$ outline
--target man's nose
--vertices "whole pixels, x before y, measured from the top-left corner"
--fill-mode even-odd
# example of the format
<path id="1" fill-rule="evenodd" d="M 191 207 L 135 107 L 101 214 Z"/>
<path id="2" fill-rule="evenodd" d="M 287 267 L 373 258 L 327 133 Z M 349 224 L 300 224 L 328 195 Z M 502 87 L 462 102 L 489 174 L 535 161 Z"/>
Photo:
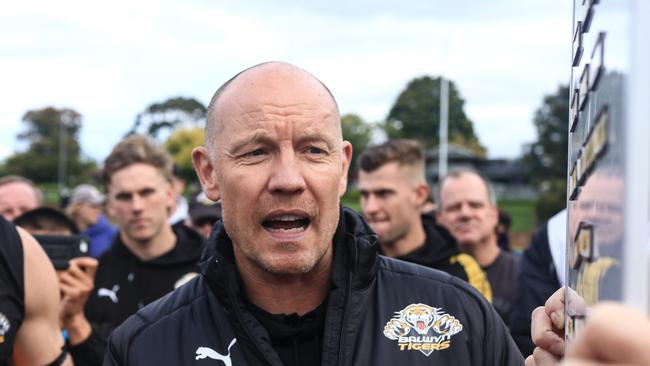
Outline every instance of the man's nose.
<path id="1" fill-rule="evenodd" d="M 462 204 L 460 208 L 459 213 L 461 218 L 468 218 L 473 214 L 473 210 L 471 208 L 468 204 Z"/>
<path id="2" fill-rule="evenodd" d="M 369 193 L 366 197 L 362 197 L 361 199 L 361 203 L 363 214 L 367 217 L 368 217 L 377 212 L 379 206 L 377 200 L 374 195 L 370 194 Z"/>
<path id="3" fill-rule="evenodd" d="M 131 201 L 131 210 L 134 211 L 141 211 L 143 208 L 143 198 L 136 194 L 134 194 Z"/>
<path id="4" fill-rule="evenodd" d="M 294 152 L 283 152 L 278 156 L 277 161 L 274 165 L 271 177 L 269 181 L 269 190 L 273 193 L 277 193 L 290 194 L 302 192 L 306 187 L 306 185 L 300 163 L 296 157 Z"/>

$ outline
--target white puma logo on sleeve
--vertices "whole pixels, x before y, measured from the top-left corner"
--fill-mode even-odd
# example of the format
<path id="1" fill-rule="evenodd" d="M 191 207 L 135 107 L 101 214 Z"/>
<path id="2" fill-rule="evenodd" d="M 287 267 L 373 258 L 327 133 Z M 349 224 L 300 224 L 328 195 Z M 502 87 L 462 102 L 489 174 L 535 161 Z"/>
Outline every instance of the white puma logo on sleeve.
<path id="1" fill-rule="evenodd" d="M 118 303 L 118 301 L 117 292 L 118 292 L 120 288 L 118 284 L 114 285 L 112 289 L 100 288 L 99 288 L 97 293 L 98 297 L 108 297 L 114 303 Z"/>
<path id="2" fill-rule="evenodd" d="M 221 361 L 227 366 L 233 366 L 230 357 L 230 350 L 232 346 L 236 343 L 236 338 L 233 338 L 228 348 L 228 352 L 226 355 L 222 355 L 219 353 L 208 347 L 199 347 L 196 351 L 196 355 L 195 359 L 198 360 L 208 358 Z"/>

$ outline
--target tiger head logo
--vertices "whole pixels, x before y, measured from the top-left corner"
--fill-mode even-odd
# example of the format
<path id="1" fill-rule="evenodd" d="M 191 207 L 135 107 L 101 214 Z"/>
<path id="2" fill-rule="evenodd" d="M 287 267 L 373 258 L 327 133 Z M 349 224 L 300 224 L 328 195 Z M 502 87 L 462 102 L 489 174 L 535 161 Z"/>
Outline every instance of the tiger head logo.
<path id="1" fill-rule="evenodd" d="M 400 312 L 403 319 L 413 330 L 422 335 L 426 335 L 429 329 L 433 323 L 435 318 L 437 309 L 423 304 L 411 304 Z"/>
<path id="2" fill-rule="evenodd" d="M 5 335 L 8 334 L 8 333 L 11 328 L 11 323 L 10 323 L 8 318 L 2 313 L 0 313 L 0 344 L 4 343 L 5 341 Z"/>
<path id="3" fill-rule="evenodd" d="M 442 308 L 437 308 L 424 304 L 419 303 L 409 305 L 402 310 L 396 312 L 394 317 L 389 320 L 384 328 L 384 335 L 389 339 L 398 341 L 399 350 L 419 350 L 427 356 L 434 350 L 442 350 L 449 347 L 451 336 L 455 335 L 463 330 L 463 326 L 458 319 L 453 316 L 443 312 Z"/>

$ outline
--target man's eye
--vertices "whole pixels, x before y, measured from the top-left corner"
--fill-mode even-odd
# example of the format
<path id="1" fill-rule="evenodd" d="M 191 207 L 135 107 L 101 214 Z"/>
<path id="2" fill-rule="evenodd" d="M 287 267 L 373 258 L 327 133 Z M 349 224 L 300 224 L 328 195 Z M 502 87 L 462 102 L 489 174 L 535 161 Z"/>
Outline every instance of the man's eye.
<path id="1" fill-rule="evenodd" d="M 140 192 L 140 194 L 142 197 L 146 197 L 150 196 L 155 193 L 155 190 L 150 188 L 148 189 L 146 189 Z"/>
<path id="2" fill-rule="evenodd" d="M 266 152 L 262 149 L 255 149 L 243 155 L 245 157 L 255 157 L 264 155 Z"/>
<path id="3" fill-rule="evenodd" d="M 444 211 L 449 212 L 455 212 L 460 210 L 460 206 L 458 205 L 453 205 L 445 208 Z"/>
<path id="4" fill-rule="evenodd" d="M 320 155 L 325 153 L 326 152 L 322 149 L 317 147 L 311 146 L 306 149 L 307 153 L 312 154 Z"/>
<path id="5" fill-rule="evenodd" d="M 119 201 L 127 201 L 131 199 L 131 195 L 127 194 L 119 194 L 114 198 Z"/>
<path id="6" fill-rule="evenodd" d="M 376 196 L 380 198 L 386 198 L 392 194 L 392 191 L 386 190 L 381 190 L 376 192 Z"/>

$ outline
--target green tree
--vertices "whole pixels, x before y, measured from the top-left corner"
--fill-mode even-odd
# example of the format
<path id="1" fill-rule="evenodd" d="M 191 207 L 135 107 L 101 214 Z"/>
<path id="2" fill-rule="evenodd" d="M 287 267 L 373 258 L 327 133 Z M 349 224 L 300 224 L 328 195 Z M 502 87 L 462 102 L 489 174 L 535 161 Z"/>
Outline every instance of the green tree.
<path id="1" fill-rule="evenodd" d="M 392 107 L 382 127 L 389 139 L 400 138 L 409 138 L 419 140 L 427 149 L 439 145 L 440 77 L 434 79 L 428 76 L 424 76 L 410 81 L 405 90 L 400 93 L 395 103 Z M 484 157 L 486 153 L 486 149 L 480 143 L 474 131 L 472 122 L 466 115 L 463 108 L 465 103 L 453 81 L 449 81 L 449 141 L 468 148 L 479 156 Z"/>
<path id="2" fill-rule="evenodd" d="M 196 178 L 192 163 L 191 151 L 194 147 L 203 145 L 204 139 L 204 132 L 203 128 L 198 127 L 196 128 L 184 128 L 174 131 L 165 142 L 164 146 L 168 152 L 169 152 L 180 171 L 183 178 L 189 182 L 194 181 Z"/>
<path id="3" fill-rule="evenodd" d="M 5 165 L 5 173 L 10 174 L 16 174 L 24 176 L 38 183 L 55 181 L 58 175 L 60 144 L 63 141 L 66 160 L 67 184 L 72 185 L 89 180 L 96 169 L 95 163 L 91 160 L 82 156 L 78 139 L 78 135 L 82 125 L 82 116 L 77 112 L 71 109 L 59 109 L 51 107 L 47 107 L 42 109 L 29 111 L 24 115 L 22 120 L 26 125 L 27 129 L 16 137 L 29 143 L 27 151 L 18 153 L 8 158 Z"/>
<path id="4" fill-rule="evenodd" d="M 558 87 L 556 92 L 544 97 L 542 105 L 535 111 L 534 122 L 537 133 L 537 140 L 526 147 L 522 162 L 530 180 L 541 191 L 536 208 L 538 222 L 544 222 L 555 213 L 566 207 L 567 156 L 568 144 L 569 88 L 563 85 Z"/>
<path id="5" fill-rule="evenodd" d="M 139 133 L 148 134 L 157 139 L 162 131 L 166 131 L 171 132 L 179 126 L 198 126 L 205 121 L 207 109 L 203 104 L 194 98 L 174 97 L 158 103 L 154 103 L 150 105 L 142 112 L 137 115 L 133 126 L 127 134 Z"/>
<path id="6" fill-rule="evenodd" d="M 341 117 L 341 120 L 343 139 L 349 141 L 353 147 L 353 153 L 350 171 L 350 176 L 352 176 L 356 170 L 356 161 L 358 156 L 367 148 L 371 141 L 373 130 L 373 126 L 367 123 L 359 116 L 355 114 L 347 114 Z"/>

